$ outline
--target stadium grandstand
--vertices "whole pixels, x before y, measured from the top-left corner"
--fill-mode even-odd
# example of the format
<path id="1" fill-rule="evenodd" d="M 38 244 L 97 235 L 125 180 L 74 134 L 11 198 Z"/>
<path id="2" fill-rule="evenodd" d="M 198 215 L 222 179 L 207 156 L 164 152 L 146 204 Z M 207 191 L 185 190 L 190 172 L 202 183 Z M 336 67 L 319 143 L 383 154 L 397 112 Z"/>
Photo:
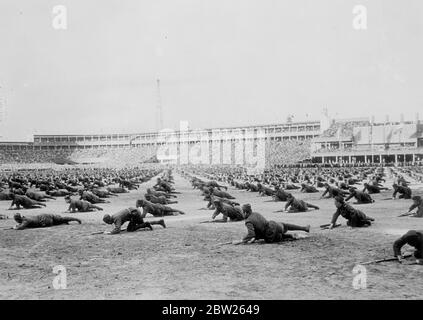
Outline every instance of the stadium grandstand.
<path id="1" fill-rule="evenodd" d="M 279 124 L 211 129 L 190 130 L 187 126 L 178 131 L 166 130 L 159 132 L 127 134 L 84 135 L 34 135 L 33 142 L 0 142 L 0 164 L 45 163 L 74 164 L 135 165 L 143 163 L 200 164 L 253 166 L 262 168 L 303 163 L 328 164 L 363 163 L 421 163 L 423 159 L 423 127 L 417 116 L 414 122 L 407 121 L 376 123 L 372 120 L 365 118 L 343 119 L 327 119 L 319 121 L 295 122 L 289 121 Z"/>

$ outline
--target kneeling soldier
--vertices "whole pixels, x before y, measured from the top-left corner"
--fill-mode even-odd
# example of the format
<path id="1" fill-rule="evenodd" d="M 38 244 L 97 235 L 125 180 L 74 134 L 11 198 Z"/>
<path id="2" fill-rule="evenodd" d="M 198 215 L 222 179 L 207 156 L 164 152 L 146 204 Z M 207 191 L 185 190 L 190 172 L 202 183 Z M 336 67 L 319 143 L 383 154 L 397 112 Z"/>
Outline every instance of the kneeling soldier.
<path id="1" fill-rule="evenodd" d="M 353 197 L 357 200 L 356 204 L 365 204 L 372 203 L 375 201 L 371 198 L 370 194 L 360 191 L 357 190 L 351 187 L 349 190 L 350 191 L 350 195 L 345 199 L 346 202 L 352 198 Z"/>
<path id="2" fill-rule="evenodd" d="M 215 211 L 212 216 L 213 221 L 221 212 L 223 216 L 224 217 L 220 220 L 216 220 L 213 222 L 227 222 L 228 218 L 232 221 L 241 221 L 245 219 L 240 207 L 236 206 L 232 206 L 217 199 L 214 199 L 213 203 L 215 207 Z"/>
<path id="3" fill-rule="evenodd" d="M 398 198 L 401 199 L 411 199 L 412 193 L 411 189 L 409 187 L 405 186 L 400 186 L 396 184 L 393 184 L 394 192 L 392 197 L 395 199 L 398 192 L 400 194 Z"/>
<path id="4" fill-rule="evenodd" d="M 285 206 L 285 210 L 274 211 L 277 212 L 281 212 L 285 211 L 291 213 L 303 212 L 307 212 L 310 208 L 312 208 L 319 211 L 319 207 L 301 200 L 297 200 L 291 193 L 288 197 L 288 198 L 287 202 Z"/>
<path id="5" fill-rule="evenodd" d="M 347 225 L 351 227 L 366 227 L 371 225 L 371 221 L 374 221 L 374 218 L 368 217 L 361 211 L 352 207 L 350 204 L 346 203 L 343 197 L 337 196 L 335 199 L 335 206 L 337 207 L 337 211 L 334 214 L 331 222 L 328 229 L 332 229 L 340 215 L 346 219 L 347 219 Z"/>
<path id="6" fill-rule="evenodd" d="M 124 223 L 129 221 L 126 231 L 131 232 L 135 231 L 142 228 L 148 228 L 153 231 L 152 225 L 156 224 L 161 225 L 164 229 L 166 226 L 163 219 L 156 221 L 144 222 L 144 220 L 139 209 L 131 207 L 130 208 L 124 209 L 116 213 L 111 216 L 107 214 L 103 216 L 103 221 L 108 224 L 114 224 L 115 228 L 110 232 L 105 230 L 104 234 L 117 234 L 121 232 L 121 227 Z"/>
<path id="7" fill-rule="evenodd" d="M 264 239 L 266 243 L 271 243 L 280 242 L 286 239 L 295 239 L 294 235 L 286 234 L 287 231 L 304 231 L 308 233 L 310 230 L 310 225 L 304 227 L 286 223 L 278 223 L 272 220 L 268 221 L 259 213 L 253 212 L 250 204 L 245 204 L 242 208 L 246 218 L 245 224 L 247 228 L 248 233 L 243 239 L 238 241 L 234 241 L 233 244 L 246 243 L 252 243 L 257 240 Z"/>
<path id="8" fill-rule="evenodd" d="M 410 230 L 400 238 L 394 242 L 393 248 L 394 254 L 397 258 L 400 263 L 402 262 L 401 248 L 406 244 L 407 244 L 415 248 L 414 255 L 418 264 L 423 264 L 423 230 Z"/>

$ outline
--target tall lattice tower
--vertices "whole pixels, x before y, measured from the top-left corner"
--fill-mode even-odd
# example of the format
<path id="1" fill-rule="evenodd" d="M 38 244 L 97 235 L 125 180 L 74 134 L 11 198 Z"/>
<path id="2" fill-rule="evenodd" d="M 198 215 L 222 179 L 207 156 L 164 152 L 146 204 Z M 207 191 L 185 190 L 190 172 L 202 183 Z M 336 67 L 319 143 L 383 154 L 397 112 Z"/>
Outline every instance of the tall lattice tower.
<path id="1" fill-rule="evenodd" d="M 163 129 L 163 124 L 162 105 L 161 96 L 160 83 L 160 79 L 157 79 L 157 96 L 156 115 L 156 127 L 157 131 L 159 131 Z"/>

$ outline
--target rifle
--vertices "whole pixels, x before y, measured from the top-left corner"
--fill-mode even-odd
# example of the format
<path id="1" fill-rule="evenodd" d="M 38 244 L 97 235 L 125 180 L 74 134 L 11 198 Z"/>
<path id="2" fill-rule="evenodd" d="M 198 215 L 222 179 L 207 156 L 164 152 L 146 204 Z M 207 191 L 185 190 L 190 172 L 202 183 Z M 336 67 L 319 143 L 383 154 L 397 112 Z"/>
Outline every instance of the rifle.
<path id="1" fill-rule="evenodd" d="M 358 263 L 361 265 L 368 265 L 368 264 L 384 262 L 393 261 L 397 260 L 397 257 L 392 257 L 394 258 L 387 258 L 375 260 L 370 261 L 362 263 Z M 408 255 L 404 255 L 403 258 L 407 258 L 412 256 L 412 254 L 406 254 Z"/>
<path id="2" fill-rule="evenodd" d="M 0 230 L 10 230 L 15 228 L 13 227 L 4 227 L 6 228 L 1 228 Z"/>
<path id="3" fill-rule="evenodd" d="M 95 235 L 102 234 L 105 232 L 103 231 L 99 231 L 97 232 L 92 233 L 89 235 Z M 121 229 L 120 232 L 128 231 L 126 229 Z"/>
<path id="4" fill-rule="evenodd" d="M 92 235 L 102 234 L 105 232 L 103 231 L 98 231 L 100 232 L 96 232 L 89 234 Z"/>
<path id="5" fill-rule="evenodd" d="M 216 221 L 210 220 L 205 220 L 207 221 L 203 221 L 199 222 L 200 224 L 205 223 L 213 223 Z"/>
<path id="6" fill-rule="evenodd" d="M 228 241 L 230 242 L 219 243 L 214 246 L 216 247 L 225 245 L 229 245 L 232 244 L 232 241 Z M 237 243 L 233 245 L 238 245 L 242 243 L 244 242 L 241 242 L 241 243 Z"/>
<path id="7" fill-rule="evenodd" d="M 409 212 L 405 213 L 404 213 L 398 216 L 399 217 L 401 217 L 413 215 L 413 213 Z"/>
<path id="8" fill-rule="evenodd" d="M 326 224 L 320 225 L 321 230 L 322 229 L 328 229 L 329 225 L 330 227 L 330 222 L 329 224 Z M 335 228 L 341 226 L 341 224 L 339 223 L 337 224 L 336 224 L 332 227 Z"/>

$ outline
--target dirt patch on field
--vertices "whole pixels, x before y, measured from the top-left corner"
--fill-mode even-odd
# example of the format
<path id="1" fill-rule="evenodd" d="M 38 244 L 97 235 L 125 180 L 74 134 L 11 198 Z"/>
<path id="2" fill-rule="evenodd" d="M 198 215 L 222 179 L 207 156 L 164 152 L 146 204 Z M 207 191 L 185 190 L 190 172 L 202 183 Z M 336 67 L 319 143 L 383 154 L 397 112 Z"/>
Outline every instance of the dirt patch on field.
<path id="1" fill-rule="evenodd" d="M 423 219 L 407 218 L 396 218 L 399 214 L 405 212 L 412 203 L 408 200 L 380 200 L 390 197 L 391 191 L 375 196 L 376 204 L 359 206 L 363 211 L 377 220 L 373 227 L 362 229 L 349 229 L 344 226 L 330 231 L 320 230 L 317 226 L 329 222 L 335 209 L 332 200 L 318 200 L 320 194 L 299 195 L 297 191 L 292 193 L 319 206 L 321 211 L 292 214 L 272 212 L 282 208 L 283 202 L 266 202 L 270 197 L 260 197 L 255 193 L 228 189 L 240 203 L 250 203 L 253 209 L 270 219 L 304 225 L 311 224 L 312 230 L 309 238 L 277 244 L 232 245 L 218 246 L 214 244 L 241 238 L 247 232 L 242 222 L 222 224 L 198 224 L 210 218 L 213 211 L 199 209 L 206 206 L 198 190 L 193 190 L 187 181 L 175 173 L 176 189 L 183 193 L 178 196 L 179 204 L 173 205 L 188 213 L 184 216 L 166 217 L 167 230 L 155 225 L 153 231 L 141 231 L 113 236 L 90 234 L 97 231 L 110 230 L 111 226 L 102 223 L 102 216 L 106 213 L 112 214 L 125 207 L 134 205 L 136 199 L 141 197 L 151 182 L 142 185 L 139 190 L 112 199 L 112 203 L 102 205 L 104 212 L 73 214 L 83 220 L 83 224 L 21 231 L 9 230 L 0 230 L 0 298 L 7 299 L 194 299 L 412 299 L 423 298 L 423 267 L 389 262 L 367 266 L 367 289 L 357 290 L 353 289 L 353 267 L 360 262 L 392 256 L 392 245 L 394 240 L 409 229 L 423 229 Z M 62 197 L 49 202 L 46 209 L 21 210 L 26 215 L 45 213 L 59 213 L 68 209 Z M 67 271 L 67 290 L 55 290 L 52 286 L 53 275 L 52 268 L 57 265 L 64 265 Z M 0 214 L 7 214 L 10 218 L 15 211 L 8 211 L 9 201 L 1 201 Z M 0 227 L 14 226 L 14 220 L 0 220 Z"/>

